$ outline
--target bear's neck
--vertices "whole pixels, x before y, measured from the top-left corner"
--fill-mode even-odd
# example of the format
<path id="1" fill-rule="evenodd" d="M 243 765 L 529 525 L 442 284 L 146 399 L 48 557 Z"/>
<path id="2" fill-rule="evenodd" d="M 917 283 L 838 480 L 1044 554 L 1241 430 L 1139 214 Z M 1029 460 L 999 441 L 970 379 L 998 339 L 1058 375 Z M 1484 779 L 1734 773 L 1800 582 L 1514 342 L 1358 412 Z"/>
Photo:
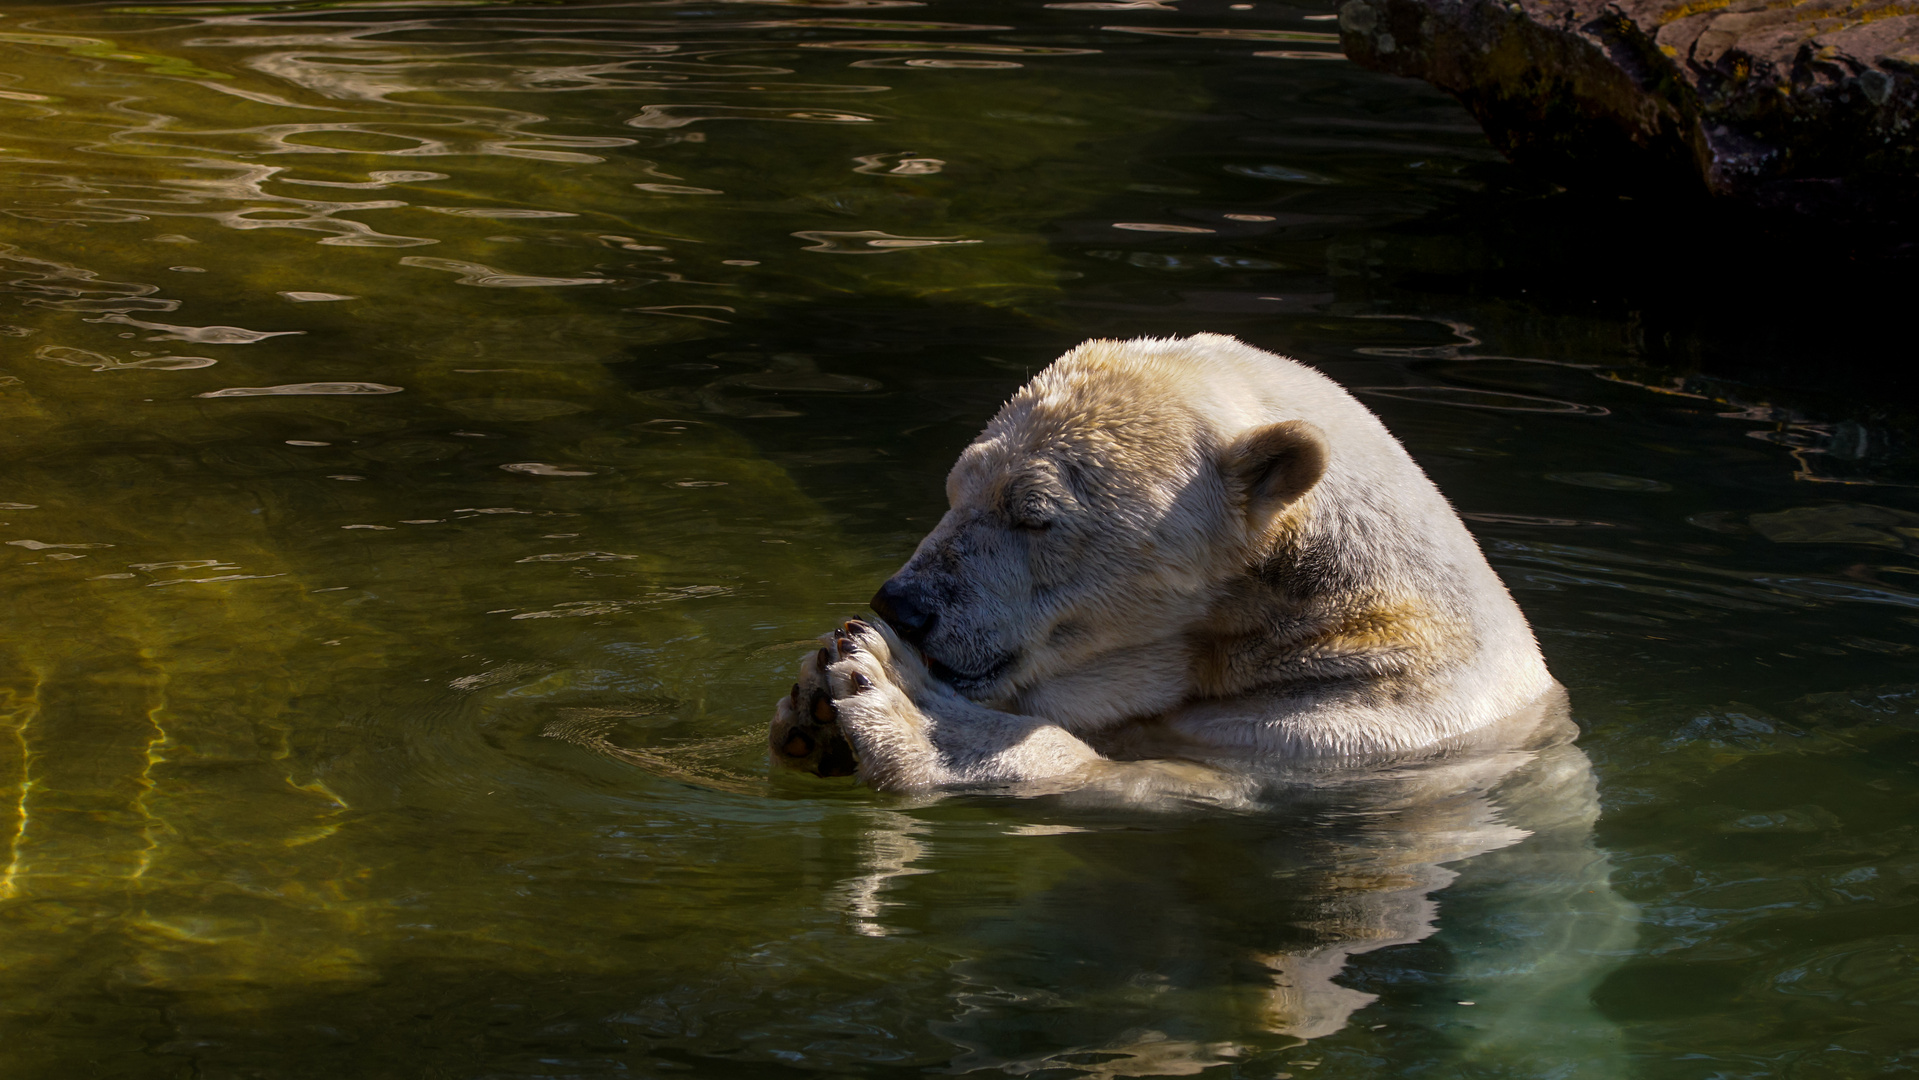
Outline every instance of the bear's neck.
<path id="1" fill-rule="evenodd" d="M 1413 587 L 1416 582 L 1445 575 L 1409 571 L 1408 533 L 1377 517 L 1340 513 L 1341 500 L 1309 496 L 1269 528 L 1248 565 L 1222 585 L 1204 617 L 1188 632 L 1195 697 L 1232 697 L 1263 689 L 1287 689 L 1361 678 L 1376 681 L 1412 677 L 1427 666 L 1470 652 L 1471 629 L 1443 613 L 1430 591 Z"/>

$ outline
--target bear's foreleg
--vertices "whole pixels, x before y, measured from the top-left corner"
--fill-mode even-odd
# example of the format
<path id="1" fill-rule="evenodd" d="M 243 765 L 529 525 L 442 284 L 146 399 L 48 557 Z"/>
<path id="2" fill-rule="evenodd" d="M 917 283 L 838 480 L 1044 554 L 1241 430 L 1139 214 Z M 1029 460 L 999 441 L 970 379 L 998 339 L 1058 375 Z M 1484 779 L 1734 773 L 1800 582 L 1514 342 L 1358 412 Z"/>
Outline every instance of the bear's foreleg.
<path id="1" fill-rule="evenodd" d="M 917 656 L 885 627 L 854 620 L 835 630 L 822 648 L 803 662 L 800 682 L 778 708 L 768 737 L 776 757 L 824 776 L 852 771 L 878 791 L 920 791 L 945 787 L 1010 784 L 1049 779 L 1072 772 L 1100 758 L 1089 746 L 1048 720 L 994 711 L 970 702 L 931 678 Z M 839 744 L 842 739 L 851 768 L 835 771 Z"/>

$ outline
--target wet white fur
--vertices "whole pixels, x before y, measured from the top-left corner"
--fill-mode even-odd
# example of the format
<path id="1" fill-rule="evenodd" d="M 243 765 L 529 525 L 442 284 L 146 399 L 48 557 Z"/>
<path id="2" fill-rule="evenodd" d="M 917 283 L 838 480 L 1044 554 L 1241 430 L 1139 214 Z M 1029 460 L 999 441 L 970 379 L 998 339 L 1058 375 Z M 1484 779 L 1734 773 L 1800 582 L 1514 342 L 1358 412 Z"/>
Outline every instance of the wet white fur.
<path id="1" fill-rule="evenodd" d="M 1554 687 L 1525 619 L 1450 505 L 1381 422 L 1340 386 L 1311 368 L 1216 334 L 1186 338 L 1087 342 L 1060 358 L 1012 398 L 955 466 L 948 484 L 951 508 L 898 577 L 961 598 L 945 607 L 926 653 L 961 673 L 1013 655 L 1006 670 L 962 692 L 931 677 L 916 652 L 875 620 L 823 671 L 809 659 L 804 682 L 826 681 L 866 783 L 899 791 L 983 784 L 1076 785 L 1115 778 L 1103 758 L 1176 773 L 1175 761 L 1215 763 L 1383 760 L 1493 736 L 1497 721 L 1524 710 Z M 1304 495 L 1267 506 L 1237 483 L 1231 465 L 1238 439 L 1280 421 L 1307 421 L 1322 439 L 1326 470 Z M 1196 641 L 1236 619 L 1302 635 L 1298 649 L 1282 644 L 1230 693 L 1210 693 L 1195 672 Z M 1310 548 L 1329 585 L 1304 608 L 1281 591 L 1248 587 L 1255 566 Z M 1365 645 L 1308 631 L 1385 607 L 1419 611 L 1418 632 Z M 1050 526 L 1042 533 L 1008 524 L 1007 492 L 1026 492 Z M 783 701 L 775 730 L 792 726 L 794 705 Z"/>

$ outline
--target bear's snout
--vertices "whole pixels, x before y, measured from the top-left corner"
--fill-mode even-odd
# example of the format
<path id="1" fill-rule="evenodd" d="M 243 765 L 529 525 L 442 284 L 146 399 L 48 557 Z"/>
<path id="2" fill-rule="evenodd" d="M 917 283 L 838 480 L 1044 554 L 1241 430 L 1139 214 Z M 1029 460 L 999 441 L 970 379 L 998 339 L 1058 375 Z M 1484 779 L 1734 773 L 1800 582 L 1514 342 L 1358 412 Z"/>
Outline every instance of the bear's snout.
<path id="1" fill-rule="evenodd" d="M 916 647 L 921 646 L 937 622 L 938 616 L 931 603 L 931 598 L 925 590 L 913 584 L 904 584 L 896 577 L 886 581 L 869 602 L 869 606 L 904 640 Z"/>

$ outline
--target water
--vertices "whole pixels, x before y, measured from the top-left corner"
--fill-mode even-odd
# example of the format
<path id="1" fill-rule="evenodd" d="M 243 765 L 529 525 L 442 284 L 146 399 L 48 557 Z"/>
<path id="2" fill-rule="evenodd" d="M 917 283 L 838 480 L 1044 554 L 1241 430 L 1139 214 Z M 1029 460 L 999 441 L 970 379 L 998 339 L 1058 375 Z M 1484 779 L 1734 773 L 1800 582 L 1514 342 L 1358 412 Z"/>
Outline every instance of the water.
<path id="1" fill-rule="evenodd" d="M 333 1077 L 851 1074 L 1857 1076 L 1914 1069 L 1918 1017 L 1919 521 L 1907 415 L 1844 336 L 1882 272 L 1798 264 L 1748 289 L 1634 237 L 1688 215 L 1552 192 L 1511 173 L 1448 98 L 1334 59 L 1329 5 L 892 3 L 8 3 L 0 3 L 0 432 L 0 606 L 0 1064 L 8 1076 Z M 1384 416 L 1463 512 L 1534 621 L 1583 734 L 1578 745 L 1423 791 L 1362 783 L 1260 811 L 1141 812 L 1052 800 L 901 800 L 766 769 L 761 731 L 808 638 L 853 613 L 939 514 L 945 466 L 1024 376 L 1087 335 L 1228 331 L 1328 370 Z"/>

